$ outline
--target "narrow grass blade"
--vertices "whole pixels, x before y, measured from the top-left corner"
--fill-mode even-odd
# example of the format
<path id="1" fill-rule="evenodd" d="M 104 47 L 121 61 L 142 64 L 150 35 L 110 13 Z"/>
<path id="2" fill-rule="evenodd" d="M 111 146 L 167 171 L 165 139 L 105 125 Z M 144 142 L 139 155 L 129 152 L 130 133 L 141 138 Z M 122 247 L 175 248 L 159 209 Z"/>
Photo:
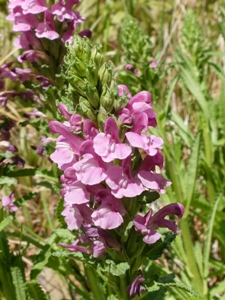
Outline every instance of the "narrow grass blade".
<path id="1" fill-rule="evenodd" d="M 211 216 L 210 216 L 207 228 L 208 229 L 206 233 L 206 239 L 204 245 L 203 253 L 204 269 L 204 276 L 205 280 L 208 276 L 209 272 L 209 260 L 211 247 L 211 243 L 213 227 L 216 215 L 217 208 L 219 203 L 222 198 L 224 198 L 222 194 L 220 194 L 217 198 L 213 206 L 212 207 Z M 205 295 L 207 292 L 207 282 L 205 285 L 205 291 L 204 289 Z"/>
<path id="2" fill-rule="evenodd" d="M 196 138 L 193 143 L 193 145 L 191 151 L 191 155 L 188 162 L 187 171 L 185 179 L 185 185 L 186 189 L 185 194 L 186 203 L 185 212 L 183 217 L 187 217 L 189 210 L 196 186 L 197 175 L 199 166 L 200 149 L 201 141 L 201 136 L 202 136 L 201 132 L 199 132 L 196 137 Z"/>

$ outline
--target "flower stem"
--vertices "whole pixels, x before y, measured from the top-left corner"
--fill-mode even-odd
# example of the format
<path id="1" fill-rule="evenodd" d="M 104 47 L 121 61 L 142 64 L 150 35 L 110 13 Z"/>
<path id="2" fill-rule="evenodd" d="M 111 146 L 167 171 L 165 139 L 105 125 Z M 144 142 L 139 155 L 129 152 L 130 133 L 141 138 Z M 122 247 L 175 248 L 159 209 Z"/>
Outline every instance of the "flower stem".
<path id="1" fill-rule="evenodd" d="M 94 299 L 103 300 L 105 300 L 105 298 L 100 285 L 98 279 L 97 273 L 95 272 L 94 268 L 91 267 L 87 265 L 85 267 L 85 272 L 88 279 L 88 282 Z"/>

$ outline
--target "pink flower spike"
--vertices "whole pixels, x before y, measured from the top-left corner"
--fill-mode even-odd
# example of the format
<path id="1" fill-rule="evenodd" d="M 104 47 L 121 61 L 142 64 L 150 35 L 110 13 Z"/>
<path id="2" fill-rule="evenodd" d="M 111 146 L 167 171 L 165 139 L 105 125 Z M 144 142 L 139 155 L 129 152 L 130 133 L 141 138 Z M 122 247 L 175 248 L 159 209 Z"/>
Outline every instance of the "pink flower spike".
<path id="1" fill-rule="evenodd" d="M 8 209 L 9 209 L 9 210 L 11 213 L 17 211 L 18 209 L 18 208 L 14 203 L 13 205 L 14 193 L 11 193 L 10 196 L 3 196 L 2 200 L 2 204 L 3 208 Z"/>
<path id="2" fill-rule="evenodd" d="M 134 132 L 127 132 L 125 135 L 131 145 L 131 146 L 145 150 L 145 151 L 148 155 L 153 156 L 156 154 L 158 149 L 162 149 L 163 141 L 163 139 L 159 137 L 157 137 L 153 135 L 148 135 L 138 134 Z"/>
<path id="3" fill-rule="evenodd" d="M 121 143 L 119 139 L 118 130 L 115 120 L 111 117 L 110 117 L 106 119 L 105 128 L 105 133 L 99 133 L 93 140 L 93 146 L 96 153 L 100 156 L 101 156 L 102 160 L 106 162 L 110 162 L 114 160 L 115 159 L 124 159 L 130 155 L 132 151 L 130 147 L 126 145 Z"/>

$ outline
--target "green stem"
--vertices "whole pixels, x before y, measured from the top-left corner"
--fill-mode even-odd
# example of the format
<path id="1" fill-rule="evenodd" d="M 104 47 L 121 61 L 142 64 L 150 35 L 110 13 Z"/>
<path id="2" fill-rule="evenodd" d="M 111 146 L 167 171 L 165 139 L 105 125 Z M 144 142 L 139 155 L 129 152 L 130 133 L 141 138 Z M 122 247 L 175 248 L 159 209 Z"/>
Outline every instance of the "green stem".
<path id="1" fill-rule="evenodd" d="M 211 143 L 209 125 L 208 123 L 205 119 L 205 122 L 203 122 L 204 127 L 203 132 L 204 143 L 205 155 L 207 166 L 211 167 L 212 163 L 212 147 Z M 212 205 L 214 203 L 216 195 L 215 196 L 215 192 L 214 185 L 211 179 L 211 174 L 207 167 L 206 172 L 207 182 L 206 187 L 207 185 L 207 191 L 209 199 L 209 201 Z"/>
<path id="2" fill-rule="evenodd" d="M 196 287 L 198 293 L 202 296 L 203 294 L 203 284 L 201 276 L 199 272 L 193 250 L 193 246 L 190 233 L 189 226 L 187 218 L 183 218 L 181 221 L 181 230 L 183 235 L 183 239 L 187 257 L 188 263 L 189 268 L 192 274 L 193 283 Z"/>
<path id="3" fill-rule="evenodd" d="M 104 300 L 105 300 L 105 298 L 98 280 L 98 276 L 94 269 L 94 268 L 91 267 L 87 265 L 85 267 L 85 271 L 88 281 L 91 291 L 93 295 L 93 299 Z"/>
<path id="4" fill-rule="evenodd" d="M 128 285 L 127 282 L 126 277 L 124 276 L 122 277 L 120 277 L 120 292 L 121 296 L 120 300 L 129 300 L 130 298 L 128 293 L 126 289 Z"/>

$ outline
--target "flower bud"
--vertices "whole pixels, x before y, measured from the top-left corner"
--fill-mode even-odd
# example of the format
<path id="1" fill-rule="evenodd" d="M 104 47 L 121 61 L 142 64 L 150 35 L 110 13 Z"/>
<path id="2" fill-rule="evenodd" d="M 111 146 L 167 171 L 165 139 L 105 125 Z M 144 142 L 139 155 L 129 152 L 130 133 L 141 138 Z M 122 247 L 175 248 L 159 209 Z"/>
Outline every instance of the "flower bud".
<path id="1" fill-rule="evenodd" d="M 76 112 L 85 118 L 91 119 L 92 121 L 96 123 L 96 114 L 93 108 L 92 108 L 90 103 L 85 98 L 81 97 L 79 99 L 79 103 L 76 108 Z"/>
<path id="2" fill-rule="evenodd" d="M 74 89 L 78 92 L 83 96 L 86 96 L 85 89 L 87 81 L 85 80 L 83 80 L 77 76 L 73 74 L 72 74 L 68 76 L 67 75 L 67 79 L 68 81 Z"/>
<path id="3" fill-rule="evenodd" d="M 110 88 L 113 72 L 112 66 L 110 66 L 106 63 L 104 63 L 101 67 L 98 72 L 99 78 L 100 78 L 101 86 L 104 86 L 104 84 L 107 84 Z"/>
<path id="4" fill-rule="evenodd" d="M 102 89 L 102 93 L 100 99 L 100 103 L 103 108 L 109 113 L 111 113 L 112 109 L 113 109 L 114 101 L 114 95 L 112 91 L 108 88 L 107 84 L 104 84 L 103 88 Z"/>
<path id="5" fill-rule="evenodd" d="M 107 118 L 108 117 L 107 112 L 104 108 L 105 107 L 100 106 L 99 111 L 97 117 L 97 124 L 98 128 L 102 131 L 104 131 L 104 125 Z"/>
<path id="6" fill-rule="evenodd" d="M 84 63 L 79 59 L 76 57 L 74 57 L 74 63 L 72 67 L 75 71 L 79 77 L 85 77 L 86 73 L 86 67 Z"/>
<path id="7" fill-rule="evenodd" d="M 102 45 L 95 45 L 97 46 L 93 47 L 91 55 L 91 58 L 95 64 L 97 69 L 99 69 L 102 64 L 103 57 L 102 56 L 100 52 L 99 51 L 101 47 L 100 46 Z"/>
<path id="8" fill-rule="evenodd" d="M 94 87 L 97 86 L 98 80 L 98 71 L 96 67 L 94 66 L 96 65 L 87 65 L 86 68 L 86 77 L 87 79 Z"/>
<path id="9" fill-rule="evenodd" d="M 95 86 L 92 85 L 88 82 L 86 85 L 85 89 L 87 98 L 89 102 L 93 108 L 98 108 L 99 106 L 99 96 L 98 91 Z"/>

